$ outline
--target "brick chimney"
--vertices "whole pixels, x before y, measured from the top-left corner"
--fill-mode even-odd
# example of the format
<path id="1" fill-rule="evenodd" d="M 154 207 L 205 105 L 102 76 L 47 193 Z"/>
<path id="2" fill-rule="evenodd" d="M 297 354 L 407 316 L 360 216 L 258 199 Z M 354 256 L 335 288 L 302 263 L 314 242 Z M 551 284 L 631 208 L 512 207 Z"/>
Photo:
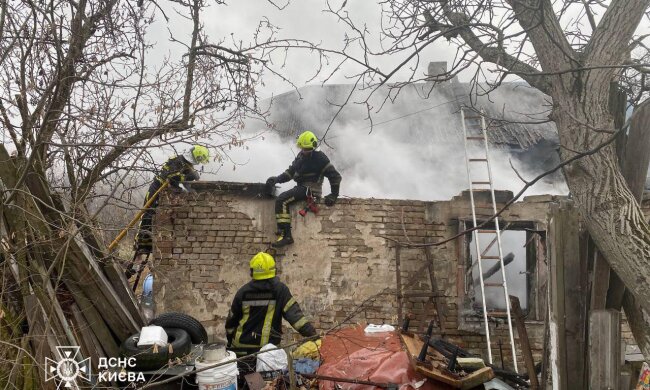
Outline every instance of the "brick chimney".
<path id="1" fill-rule="evenodd" d="M 430 80 L 435 80 L 437 75 L 438 76 L 442 75 L 447 72 L 447 62 L 445 61 L 439 61 L 435 62 L 430 62 L 428 66 L 427 77 Z"/>

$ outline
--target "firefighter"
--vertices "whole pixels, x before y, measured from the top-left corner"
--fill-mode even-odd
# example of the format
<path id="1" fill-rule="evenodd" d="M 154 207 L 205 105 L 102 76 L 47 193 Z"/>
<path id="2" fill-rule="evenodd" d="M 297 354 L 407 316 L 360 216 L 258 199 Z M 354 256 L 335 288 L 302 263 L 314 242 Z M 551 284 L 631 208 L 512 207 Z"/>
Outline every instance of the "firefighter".
<path id="1" fill-rule="evenodd" d="M 288 287 L 276 277 L 275 260 L 269 253 L 259 252 L 250 261 L 250 274 L 252 280 L 239 289 L 234 298 L 225 324 L 228 349 L 236 353 L 240 357 L 257 352 L 265 345 L 270 343 L 279 346 L 282 335 L 282 317 L 304 337 L 313 337 L 317 335 L 316 330 L 304 315 L 299 305 L 293 297 Z M 255 357 L 243 359 L 240 368 L 240 374 L 255 370 Z M 314 343 L 320 346 L 320 339 Z"/>
<path id="2" fill-rule="evenodd" d="M 300 152 L 288 169 L 279 176 L 270 177 L 266 183 L 267 192 L 272 193 L 275 184 L 287 182 L 292 179 L 298 184 L 293 188 L 279 195 L 275 203 L 275 209 L 278 234 L 278 239 L 272 246 L 278 248 L 294 243 L 291 232 L 291 216 L 288 208 L 291 203 L 307 199 L 310 194 L 316 198 L 320 198 L 322 188 L 323 178 L 327 176 L 332 192 L 324 198 L 325 204 L 330 207 L 335 204 L 339 194 L 341 176 L 331 163 L 328 157 L 321 151 L 315 150 L 319 144 L 316 136 L 310 131 L 305 131 L 298 137 L 297 142 Z"/>
<path id="3" fill-rule="evenodd" d="M 189 181 L 195 181 L 199 179 L 199 173 L 194 169 L 194 165 L 199 164 L 206 164 L 209 160 L 209 151 L 205 146 L 199 145 L 195 145 L 181 155 L 170 158 L 164 165 L 151 184 L 145 196 L 144 204 L 146 204 L 154 194 L 158 191 L 165 181 L 169 181 L 170 186 L 181 189 L 180 184 Z M 156 198 L 149 208 L 143 213 L 135 241 L 136 255 L 152 253 L 152 221 L 155 214 L 155 209 L 159 203 Z"/>

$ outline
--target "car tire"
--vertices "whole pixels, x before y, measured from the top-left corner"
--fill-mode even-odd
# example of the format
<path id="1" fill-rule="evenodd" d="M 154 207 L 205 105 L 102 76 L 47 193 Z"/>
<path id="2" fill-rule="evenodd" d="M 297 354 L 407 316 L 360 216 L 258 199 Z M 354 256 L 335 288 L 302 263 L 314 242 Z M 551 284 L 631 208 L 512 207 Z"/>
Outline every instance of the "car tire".
<path id="1" fill-rule="evenodd" d="M 193 344 L 204 344 L 208 342 L 208 338 L 206 329 L 203 326 L 198 320 L 184 313 L 172 312 L 164 313 L 151 321 L 148 325 L 157 325 L 166 328 L 176 328 L 185 330 L 189 335 Z"/>
<path id="2" fill-rule="evenodd" d="M 120 348 L 120 353 L 122 357 L 135 357 L 135 368 L 144 371 L 159 369 L 167 365 L 169 361 L 177 358 L 181 358 L 191 352 L 191 340 L 189 334 L 182 329 L 172 328 L 165 328 L 168 338 L 168 342 L 171 347 L 171 354 L 169 346 L 165 347 L 158 347 L 158 352 L 153 352 L 153 346 L 140 347 L 136 346 L 139 339 L 139 334 L 135 334 L 126 339 L 122 344 Z"/>

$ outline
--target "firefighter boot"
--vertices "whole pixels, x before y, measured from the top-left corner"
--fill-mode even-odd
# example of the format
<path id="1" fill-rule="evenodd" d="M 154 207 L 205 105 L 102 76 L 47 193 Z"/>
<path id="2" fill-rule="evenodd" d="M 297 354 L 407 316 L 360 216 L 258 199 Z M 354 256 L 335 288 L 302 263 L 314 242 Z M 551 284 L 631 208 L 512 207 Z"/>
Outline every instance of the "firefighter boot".
<path id="1" fill-rule="evenodd" d="M 278 248 L 286 246 L 294 243 L 291 233 L 291 224 L 284 224 L 278 226 L 279 236 L 276 242 L 271 245 L 275 248 Z"/>

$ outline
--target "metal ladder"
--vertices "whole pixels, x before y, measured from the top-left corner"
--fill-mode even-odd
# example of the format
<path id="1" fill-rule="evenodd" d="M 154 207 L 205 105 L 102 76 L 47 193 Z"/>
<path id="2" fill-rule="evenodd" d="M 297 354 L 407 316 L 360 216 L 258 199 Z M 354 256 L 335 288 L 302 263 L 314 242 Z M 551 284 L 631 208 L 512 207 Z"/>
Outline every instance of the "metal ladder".
<path id="1" fill-rule="evenodd" d="M 488 315 L 488 310 L 486 305 L 485 288 L 503 289 L 508 327 L 512 352 L 514 370 L 518 373 L 509 297 L 503 259 L 503 254 L 498 216 L 494 221 L 494 229 L 480 229 L 472 231 L 476 249 L 477 257 L 476 262 L 479 269 L 479 275 L 485 331 L 487 342 L 489 364 L 493 363 Z M 460 109 L 465 149 L 466 164 L 473 223 L 473 227 L 478 227 L 474 197 L 475 186 L 485 189 L 489 188 L 491 194 L 492 210 L 495 215 L 497 212 L 493 181 L 489 157 L 488 141 L 486 131 L 485 116 L 472 114 L 466 116 L 466 108 L 462 107 Z M 484 282 L 482 262 L 486 260 L 498 260 L 501 270 L 502 282 L 496 283 Z M 468 141 L 483 141 L 484 156 L 475 156 L 470 158 L 469 154 Z M 481 164 L 487 167 L 488 178 L 480 180 L 473 179 L 471 166 L 475 166 Z M 479 240 L 479 235 L 493 238 L 487 246 L 482 249 Z M 496 242 L 498 249 L 498 255 L 487 255 L 488 251 L 493 247 Z"/>

